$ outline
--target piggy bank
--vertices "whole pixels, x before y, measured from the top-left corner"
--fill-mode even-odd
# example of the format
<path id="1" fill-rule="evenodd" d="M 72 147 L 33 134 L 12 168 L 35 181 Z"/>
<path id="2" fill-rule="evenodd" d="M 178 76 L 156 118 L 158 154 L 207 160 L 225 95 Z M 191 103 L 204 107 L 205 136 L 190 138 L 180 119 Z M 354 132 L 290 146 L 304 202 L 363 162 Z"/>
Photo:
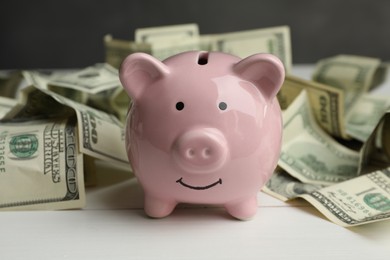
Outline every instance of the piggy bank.
<path id="1" fill-rule="evenodd" d="M 216 52 L 191 51 L 178 54 L 161 61 L 145 53 L 135 53 L 128 56 L 121 65 L 119 76 L 124 88 L 132 100 L 125 128 L 127 154 L 135 175 L 144 191 L 144 210 L 148 216 L 156 218 L 164 217 L 170 214 L 178 203 L 213 204 L 224 207 L 231 216 L 240 219 L 249 219 L 255 215 L 257 210 L 257 194 L 275 169 L 281 149 L 282 121 L 280 108 L 276 95 L 284 80 L 284 67 L 280 60 L 271 54 L 256 54 L 243 59 L 226 53 Z"/>

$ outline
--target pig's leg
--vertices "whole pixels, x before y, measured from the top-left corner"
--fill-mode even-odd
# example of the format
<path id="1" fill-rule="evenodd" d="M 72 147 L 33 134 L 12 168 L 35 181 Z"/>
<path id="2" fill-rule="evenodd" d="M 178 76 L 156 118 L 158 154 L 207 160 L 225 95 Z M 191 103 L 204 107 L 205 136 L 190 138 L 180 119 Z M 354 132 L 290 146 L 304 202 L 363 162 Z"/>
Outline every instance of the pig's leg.
<path id="1" fill-rule="evenodd" d="M 148 195 L 145 196 L 144 209 L 146 214 L 151 217 L 156 218 L 160 218 L 168 216 L 174 209 L 177 203 L 174 201 L 169 200 L 161 198 L 158 198 Z"/>
<path id="2" fill-rule="evenodd" d="M 243 200 L 225 204 L 225 207 L 229 214 L 238 219 L 244 220 L 248 220 L 250 219 L 256 214 L 257 210 L 257 199 L 255 195 L 254 197 L 248 198 Z"/>

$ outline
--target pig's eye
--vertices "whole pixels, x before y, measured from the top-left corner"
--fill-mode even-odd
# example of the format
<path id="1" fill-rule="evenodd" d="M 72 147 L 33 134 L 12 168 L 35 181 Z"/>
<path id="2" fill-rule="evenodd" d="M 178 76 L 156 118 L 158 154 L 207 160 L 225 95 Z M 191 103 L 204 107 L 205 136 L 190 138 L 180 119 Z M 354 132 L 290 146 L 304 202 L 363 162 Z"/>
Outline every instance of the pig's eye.
<path id="1" fill-rule="evenodd" d="M 227 108 L 227 104 L 224 102 L 220 102 L 218 106 L 220 110 L 226 110 Z"/>
<path id="2" fill-rule="evenodd" d="M 180 111 L 184 109 L 184 103 L 182 102 L 177 102 L 176 104 L 176 108 L 179 112 Z"/>

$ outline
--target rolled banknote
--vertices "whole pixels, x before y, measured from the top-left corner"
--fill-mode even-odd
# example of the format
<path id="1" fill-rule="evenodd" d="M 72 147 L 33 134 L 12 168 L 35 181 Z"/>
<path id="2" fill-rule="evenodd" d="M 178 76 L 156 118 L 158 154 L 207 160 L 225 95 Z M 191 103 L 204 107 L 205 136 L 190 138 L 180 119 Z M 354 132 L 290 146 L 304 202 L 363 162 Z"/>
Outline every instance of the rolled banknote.
<path id="1" fill-rule="evenodd" d="M 292 176 L 305 183 L 330 185 L 338 182 L 347 180 L 358 176 L 358 171 L 359 153 L 343 146 L 337 142 L 318 126 L 312 114 L 308 99 L 307 91 L 302 91 L 301 93 L 288 108 L 287 110 L 283 111 L 283 140 L 282 149 L 278 165 L 285 170 Z"/>
<path id="2" fill-rule="evenodd" d="M 10 112 L 6 114 L 3 120 L 21 121 L 42 118 L 61 118 L 68 117 L 73 114 L 77 115 L 78 130 L 79 138 L 79 148 L 82 153 L 96 158 L 126 165 L 128 165 L 128 161 L 124 143 L 124 131 L 123 124 L 115 116 L 71 100 L 58 94 L 46 89 L 37 88 L 32 85 L 21 91 L 19 102 Z"/>
<path id="3" fill-rule="evenodd" d="M 76 117 L 65 119 L 59 119 L 6 123 L 0 123 L 0 209 L 62 209 L 83 207 L 85 203 L 85 196 L 83 174 L 83 155 L 79 152 L 76 121 Z"/>
<path id="4" fill-rule="evenodd" d="M 356 105 L 352 109 L 346 123 L 346 130 L 348 135 L 362 142 L 366 142 L 371 134 L 382 118 L 386 111 L 390 110 L 390 97 L 382 96 L 376 96 L 365 93 L 357 101 Z M 390 131 L 388 128 L 387 131 Z"/>
<path id="5" fill-rule="evenodd" d="M 317 122 L 321 127 L 323 129 L 330 134 L 337 137 L 347 138 L 347 135 L 345 131 L 344 110 L 344 95 L 343 91 L 334 87 L 308 80 L 303 79 L 292 75 L 287 75 L 282 87 L 277 96 L 282 109 L 287 109 L 288 107 L 303 90 L 307 90 L 308 97 L 313 114 Z"/>
<path id="6" fill-rule="evenodd" d="M 390 166 L 390 135 L 389 137 L 390 129 L 390 110 L 388 110 L 382 117 L 377 124 L 372 132 L 364 143 L 360 150 L 359 165 L 359 172 L 365 173 L 373 170 L 382 168 Z"/>
<path id="7" fill-rule="evenodd" d="M 379 59 L 367 57 L 351 55 L 339 55 L 321 60 L 317 64 L 313 76 L 313 80 L 325 84 L 339 88 L 344 91 L 345 99 L 345 109 L 347 117 L 352 107 L 360 96 L 368 91 L 375 82 L 374 76 L 376 75 L 381 63 Z"/>

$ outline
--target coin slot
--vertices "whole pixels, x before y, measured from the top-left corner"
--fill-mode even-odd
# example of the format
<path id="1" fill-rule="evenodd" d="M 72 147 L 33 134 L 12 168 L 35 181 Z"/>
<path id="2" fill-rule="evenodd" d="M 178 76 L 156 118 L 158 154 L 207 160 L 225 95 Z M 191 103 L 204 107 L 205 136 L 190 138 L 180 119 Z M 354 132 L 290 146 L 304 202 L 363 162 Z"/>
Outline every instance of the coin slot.
<path id="1" fill-rule="evenodd" d="M 209 53 L 207 52 L 203 52 L 199 54 L 198 60 L 198 64 L 201 65 L 206 65 L 208 62 L 208 57 Z"/>

